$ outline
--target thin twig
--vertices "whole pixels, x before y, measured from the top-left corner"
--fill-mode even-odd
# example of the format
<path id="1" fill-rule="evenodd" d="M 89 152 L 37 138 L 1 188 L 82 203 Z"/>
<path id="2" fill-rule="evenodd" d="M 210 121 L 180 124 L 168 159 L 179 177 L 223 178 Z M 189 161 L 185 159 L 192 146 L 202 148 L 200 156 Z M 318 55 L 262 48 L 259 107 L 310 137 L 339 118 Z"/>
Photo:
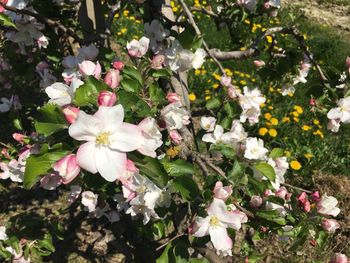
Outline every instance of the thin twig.
<path id="1" fill-rule="evenodd" d="M 0 4 L 1 5 L 7 10 L 10 11 L 20 14 L 27 15 L 35 18 L 40 22 L 44 23 L 50 27 L 58 28 L 66 34 L 74 38 L 74 40 L 78 42 L 78 43 L 82 43 L 83 41 L 74 31 L 61 24 L 59 21 L 54 20 L 44 17 L 37 13 L 30 11 L 26 9 L 20 9 L 10 6 Z"/>
<path id="2" fill-rule="evenodd" d="M 184 0 L 179 0 L 180 3 L 189 21 L 189 22 L 195 30 L 197 36 L 203 40 L 203 45 L 204 49 L 207 53 L 213 60 L 215 63 L 220 69 L 223 75 L 225 75 L 226 74 L 224 69 L 223 67 L 216 57 L 212 55 L 208 46 L 202 35 L 202 34 L 199 28 L 194 20 L 193 16 L 190 10 Z"/>
<path id="3" fill-rule="evenodd" d="M 168 245 L 168 244 L 176 239 L 185 235 L 185 233 L 180 233 L 166 241 L 165 243 L 161 245 L 156 248 L 156 251 L 158 251 L 164 247 Z"/>
<path id="4" fill-rule="evenodd" d="M 298 190 L 299 191 L 305 192 L 310 194 L 313 192 L 309 190 L 308 190 L 292 185 L 291 185 L 287 183 L 281 183 L 281 185 L 294 189 Z"/>

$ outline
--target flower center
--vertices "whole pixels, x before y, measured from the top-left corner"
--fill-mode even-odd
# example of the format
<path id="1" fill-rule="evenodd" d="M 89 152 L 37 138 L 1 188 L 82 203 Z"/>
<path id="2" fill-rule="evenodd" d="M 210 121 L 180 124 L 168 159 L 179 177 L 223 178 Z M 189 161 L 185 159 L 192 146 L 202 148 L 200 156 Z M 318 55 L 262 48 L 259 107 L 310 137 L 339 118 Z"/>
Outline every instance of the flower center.
<path id="1" fill-rule="evenodd" d="M 96 137 L 96 141 L 95 139 L 97 145 L 100 146 L 107 146 L 111 144 L 110 138 L 109 138 L 111 134 L 111 132 L 107 131 L 108 132 L 103 132 L 99 133 Z"/>
<path id="2" fill-rule="evenodd" d="M 219 226 L 220 221 L 219 220 L 216 216 L 212 216 L 209 223 L 211 223 L 209 224 L 213 227 Z"/>

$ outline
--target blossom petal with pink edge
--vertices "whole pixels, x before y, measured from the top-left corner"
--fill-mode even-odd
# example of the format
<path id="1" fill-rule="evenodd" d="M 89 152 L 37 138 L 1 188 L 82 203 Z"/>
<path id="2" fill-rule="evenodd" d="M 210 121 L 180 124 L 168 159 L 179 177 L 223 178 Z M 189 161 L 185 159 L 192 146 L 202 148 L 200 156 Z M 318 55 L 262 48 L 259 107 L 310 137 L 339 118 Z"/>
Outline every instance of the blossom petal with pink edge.
<path id="1" fill-rule="evenodd" d="M 89 172 L 94 174 L 98 171 L 96 166 L 95 159 L 95 142 L 91 141 L 83 144 L 79 147 L 77 154 L 77 163 L 80 167 Z"/>
<path id="2" fill-rule="evenodd" d="M 95 140 L 95 138 L 99 131 L 99 127 L 100 123 L 99 119 L 94 116 L 89 115 L 82 111 L 80 111 L 78 116 L 76 120 L 69 128 L 69 135 L 73 138 L 80 141 L 90 141 Z"/>
<path id="3" fill-rule="evenodd" d="M 119 150 L 124 152 L 128 152 L 133 151 L 140 148 L 144 140 L 143 139 L 141 131 L 136 125 L 131 124 L 127 123 L 123 123 L 117 131 L 115 131 L 112 137 L 111 145 L 109 147 L 112 149 Z"/>
<path id="4" fill-rule="evenodd" d="M 216 227 L 211 227 L 209 230 L 211 241 L 216 249 L 219 251 L 224 252 L 230 255 L 232 253 L 231 251 L 233 243 L 231 238 L 228 235 L 226 228 L 225 228 L 218 226 Z"/>
<path id="5" fill-rule="evenodd" d="M 195 228 L 197 229 L 193 235 L 193 236 L 197 237 L 201 237 L 205 236 L 209 234 L 210 220 L 211 216 L 210 218 L 209 216 L 205 218 L 201 217 L 197 217 L 195 223 Z"/>

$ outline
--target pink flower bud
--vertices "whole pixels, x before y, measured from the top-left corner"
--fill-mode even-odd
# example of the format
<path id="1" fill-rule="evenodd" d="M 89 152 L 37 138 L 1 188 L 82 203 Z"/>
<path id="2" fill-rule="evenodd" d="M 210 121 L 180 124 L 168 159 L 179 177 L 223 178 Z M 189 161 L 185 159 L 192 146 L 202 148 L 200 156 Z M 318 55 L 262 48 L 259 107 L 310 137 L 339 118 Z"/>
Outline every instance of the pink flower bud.
<path id="1" fill-rule="evenodd" d="M 297 199 L 301 205 L 302 204 L 303 204 L 309 200 L 307 200 L 307 196 L 306 192 L 302 192 L 302 193 L 298 195 Z"/>
<path id="2" fill-rule="evenodd" d="M 227 91 L 228 92 L 228 96 L 232 99 L 234 99 L 238 97 L 241 93 L 241 92 L 238 87 L 230 85 Z"/>
<path id="3" fill-rule="evenodd" d="M 217 181 L 213 190 L 214 196 L 214 198 L 220 199 L 224 201 L 226 201 L 231 195 L 233 191 L 232 190 L 232 186 L 225 186 L 224 188 L 222 182 L 218 181 L 218 183 Z"/>
<path id="4" fill-rule="evenodd" d="M 125 65 L 124 64 L 122 61 L 114 61 L 116 62 L 112 62 L 114 63 L 112 64 L 115 69 L 118 70 L 123 70 Z"/>
<path id="5" fill-rule="evenodd" d="M 110 107 L 114 105 L 117 99 L 115 94 L 113 92 L 107 91 L 101 91 L 98 97 L 98 105 L 101 106 L 105 106 Z"/>
<path id="6" fill-rule="evenodd" d="M 311 98 L 309 102 L 309 103 L 311 106 L 315 106 L 316 104 L 316 103 L 315 99 Z"/>
<path id="7" fill-rule="evenodd" d="M 254 65 L 258 68 L 264 67 L 266 64 L 263 60 L 255 60 L 254 63 Z"/>
<path id="8" fill-rule="evenodd" d="M 311 205 L 309 201 L 306 201 L 306 202 L 302 204 L 303 208 L 303 210 L 307 213 L 309 213 L 311 209 Z"/>
<path id="9" fill-rule="evenodd" d="M 320 199 L 320 195 L 318 191 L 313 192 L 310 196 L 312 201 L 314 202 L 318 202 Z"/>
<path id="10" fill-rule="evenodd" d="M 176 144 L 179 144 L 182 140 L 183 139 L 179 132 L 176 130 L 171 130 L 169 134 L 172 141 L 173 142 Z"/>
<path id="11" fill-rule="evenodd" d="M 252 208 L 256 208 L 255 209 L 260 207 L 261 206 L 263 201 L 261 197 L 256 195 L 253 195 L 251 198 L 250 203 L 250 205 Z"/>
<path id="12" fill-rule="evenodd" d="M 270 189 L 266 189 L 264 192 L 264 197 L 269 197 L 267 196 L 273 195 L 273 193 Z"/>
<path id="13" fill-rule="evenodd" d="M 286 197 L 288 193 L 287 189 L 284 187 L 280 187 L 276 193 L 275 194 L 276 196 L 282 198 L 282 199 L 286 199 Z"/>
<path id="14" fill-rule="evenodd" d="M 159 70 L 157 69 L 162 69 L 163 67 L 163 65 L 165 61 L 165 56 L 160 54 L 156 55 L 155 55 L 152 60 L 151 67 L 151 68 L 155 69 Z"/>
<path id="15" fill-rule="evenodd" d="M 340 228 L 340 225 L 336 220 L 332 219 L 326 219 L 326 218 L 322 220 L 321 226 L 324 230 L 328 232 L 333 233 L 337 230 L 336 229 Z"/>
<path id="16" fill-rule="evenodd" d="M 26 138 L 26 136 L 22 134 L 18 133 L 13 133 L 13 135 L 12 135 L 14 139 L 18 142 L 22 144 L 24 143 L 24 138 Z"/>
<path id="17" fill-rule="evenodd" d="M 104 79 L 104 81 L 107 85 L 113 89 L 117 88 L 119 86 L 120 82 L 120 77 L 119 70 L 111 69 L 110 69 L 106 75 Z"/>
<path id="18" fill-rule="evenodd" d="M 229 77 L 225 75 L 224 75 L 222 76 L 221 77 L 220 81 L 221 85 L 222 85 L 226 87 L 228 87 L 231 83 L 231 77 Z"/>
<path id="19" fill-rule="evenodd" d="M 101 75 L 101 65 L 97 62 L 96 64 L 91 61 L 87 60 L 84 61 L 78 65 L 80 73 L 84 76 L 93 76 L 97 79 L 99 79 Z"/>
<path id="20" fill-rule="evenodd" d="M 350 70 L 350 57 L 347 57 L 346 60 L 346 65 Z"/>
<path id="21" fill-rule="evenodd" d="M 268 230 L 268 228 L 263 226 L 261 226 L 260 229 L 261 232 L 266 233 Z"/>
<path id="22" fill-rule="evenodd" d="M 68 123 L 71 124 L 75 122 L 78 116 L 80 110 L 78 110 L 80 109 L 72 106 L 68 106 L 64 108 L 62 109 L 64 110 L 62 110 Z"/>
<path id="23" fill-rule="evenodd" d="M 0 6 L 0 13 L 3 13 L 5 10 L 3 6 L 1 4 Z"/>
<path id="24" fill-rule="evenodd" d="M 271 9 L 269 8 L 271 7 L 269 2 L 265 2 L 264 5 L 264 9 L 269 10 L 267 9 Z"/>
<path id="25" fill-rule="evenodd" d="M 63 184 L 67 184 L 74 180 L 78 175 L 80 171 L 80 168 L 77 163 L 75 154 L 70 154 L 66 156 L 57 161 L 54 165 L 53 168 L 56 172 L 58 172 L 62 179 Z"/>
<path id="26" fill-rule="evenodd" d="M 179 102 L 181 99 L 178 94 L 174 93 L 168 93 L 166 97 L 167 100 L 171 103 Z"/>
<path id="27" fill-rule="evenodd" d="M 335 253 L 335 254 L 332 259 L 330 263 L 348 263 L 348 260 L 346 255 L 339 253 Z"/>

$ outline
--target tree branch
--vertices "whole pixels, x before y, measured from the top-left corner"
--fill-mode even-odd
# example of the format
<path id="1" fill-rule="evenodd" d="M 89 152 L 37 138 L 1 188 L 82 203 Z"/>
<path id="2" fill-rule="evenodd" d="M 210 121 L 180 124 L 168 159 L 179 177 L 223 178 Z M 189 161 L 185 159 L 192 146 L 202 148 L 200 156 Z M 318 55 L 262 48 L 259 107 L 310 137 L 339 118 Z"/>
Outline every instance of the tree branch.
<path id="1" fill-rule="evenodd" d="M 60 29 L 62 32 L 74 38 L 74 40 L 78 42 L 78 43 L 82 43 L 83 41 L 74 31 L 68 28 L 62 24 L 58 21 L 54 20 L 44 17 L 37 13 L 24 9 L 18 9 L 14 7 L 0 4 L 1 5 L 7 10 L 10 11 L 20 14 L 27 15 L 35 18 L 40 22 L 45 24 L 51 27 Z"/>

